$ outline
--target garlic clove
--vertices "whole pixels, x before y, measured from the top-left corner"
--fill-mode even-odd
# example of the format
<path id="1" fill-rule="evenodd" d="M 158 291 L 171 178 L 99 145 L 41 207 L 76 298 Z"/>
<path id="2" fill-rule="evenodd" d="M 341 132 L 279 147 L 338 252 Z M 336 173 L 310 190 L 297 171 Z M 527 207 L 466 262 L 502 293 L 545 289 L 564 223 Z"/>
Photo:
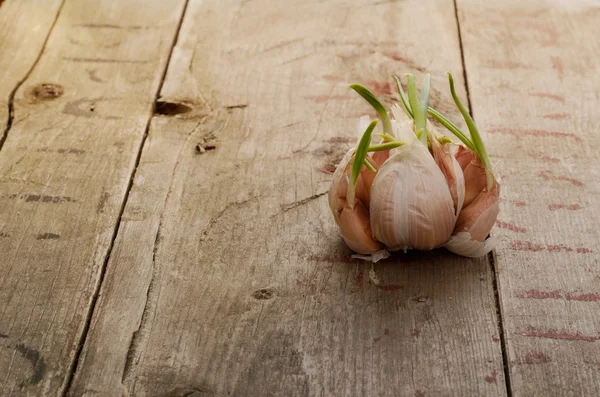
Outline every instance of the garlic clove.
<path id="1" fill-rule="evenodd" d="M 371 231 L 369 219 L 369 213 L 367 209 L 361 201 L 356 199 L 352 208 L 348 205 L 344 206 L 340 214 L 340 228 L 342 236 L 349 248 L 360 254 L 371 254 L 384 248 L 380 243 L 373 238 Z"/>
<path id="2" fill-rule="evenodd" d="M 329 205 L 335 220 L 340 229 L 342 236 L 346 243 L 351 249 L 360 254 L 371 254 L 382 249 L 383 245 L 374 239 L 370 229 L 370 223 L 369 212 L 362 199 L 369 200 L 372 181 L 371 175 L 362 172 L 366 167 L 362 166 L 373 129 L 377 123 L 376 119 L 369 124 L 358 146 L 348 151 L 334 172 L 332 184 L 328 195 Z M 360 161 L 360 166 L 354 162 Z"/>
<path id="3" fill-rule="evenodd" d="M 492 237 L 486 238 L 489 234 L 495 223 L 499 212 L 499 200 L 500 186 L 495 180 L 491 191 L 484 190 L 466 207 L 462 210 L 458 218 L 453 235 L 444 246 L 453 253 L 469 257 L 479 257 L 484 255 L 492 250 L 499 240 L 497 237 Z"/>
<path id="4" fill-rule="evenodd" d="M 463 206 L 464 207 L 468 206 L 477 196 L 481 192 L 487 187 L 487 183 L 488 173 L 480 158 L 475 152 L 471 151 L 467 148 L 460 146 L 456 156 L 457 161 L 463 170 L 465 185 L 465 196 Z"/>
<path id="5" fill-rule="evenodd" d="M 335 222 L 339 227 L 339 217 L 343 207 L 347 200 L 348 181 L 347 172 L 349 168 L 350 162 L 354 154 L 355 148 L 351 148 L 341 160 L 333 175 L 332 184 L 328 193 L 328 200 L 330 209 L 334 217 Z"/>
<path id="6" fill-rule="evenodd" d="M 339 227 L 343 238 L 348 246 L 353 250 L 361 254 L 370 254 L 380 250 L 384 247 L 374 239 L 370 229 L 369 218 L 369 214 L 367 208 L 358 196 L 358 190 L 356 196 L 353 201 L 354 206 L 352 208 L 348 203 L 348 174 L 350 170 L 351 162 L 355 149 L 351 149 L 346 155 L 340 163 L 334 174 L 334 179 L 328 194 L 329 204 L 332 213 L 336 223 Z"/>
<path id="7" fill-rule="evenodd" d="M 437 139 L 438 134 L 432 128 L 434 139 L 430 139 L 432 155 L 435 161 L 445 178 L 453 200 L 455 212 L 455 215 L 458 216 L 464 204 L 465 194 L 465 181 L 462 169 L 459 163 L 452 153 L 452 143 L 440 143 Z"/>
<path id="8" fill-rule="evenodd" d="M 499 186 L 496 182 L 491 191 L 483 191 L 466 207 L 462 211 L 457 220 L 454 233 L 463 232 L 469 232 L 474 240 L 483 241 L 487 236 L 494 225 L 499 211 Z"/>
<path id="9" fill-rule="evenodd" d="M 430 250 L 443 244 L 451 235 L 455 222 L 454 204 L 444 176 L 428 151 L 414 136 L 409 126 L 403 125 L 412 135 L 413 142 L 392 150 L 390 157 L 384 164 L 376 175 L 371 191 L 371 229 L 375 238 L 393 251 L 411 249 Z"/>
<path id="10" fill-rule="evenodd" d="M 455 157 L 461 167 L 463 171 L 469 163 L 478 157 L 476 153 L 464 146 L 460 145 L 459 144 Z"/>

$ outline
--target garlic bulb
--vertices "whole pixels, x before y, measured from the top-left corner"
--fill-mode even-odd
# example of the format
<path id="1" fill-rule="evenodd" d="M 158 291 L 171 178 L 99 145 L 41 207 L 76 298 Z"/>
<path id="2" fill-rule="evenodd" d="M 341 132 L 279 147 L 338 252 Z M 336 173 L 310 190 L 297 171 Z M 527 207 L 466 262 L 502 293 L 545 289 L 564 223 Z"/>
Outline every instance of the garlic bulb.
<path id="1" fill-rule="evenodd" d="M 454 99 L 469 127 L 471 140 L 453 123 L 440 113 L 428 106 L 430 80 L 428 75 L 424 78 L 420 99 L 417 93 L 413 75 L 408 75 L 408 96 L 403 90 L 398 77 L 396 79 L 403 109 L 396 105 L 392 107 L 393 119 L 370 91 L 359 85 L 350 86 L 373 106 L 382 121 L 383 130 L 381 143 L 372 143 L 372 132 L 378 120 L 369 123 L 367 116 L 360 119 L 359 129 L 365 131 L 357 146 L 349 150 L 335 171 L 329 195 L 329 204 L 335 220 L 347 245 L 358 254 L 369 255 L 374 262 L 385 256 L 384 248 L 391 251 L 414 249 L 429 250 L 442 246 L 458 254 L 471 257 L 486 255 L 497 244 L 497 239 L 487 237 L 498 216 L 500 187 L 492 171 L 489 159 L 473 122 L 455 94 L 452 77 L 449 73 L 450 88 Z M 440 134 L 426 118 L 428 112 L 462 141 L 465 146 L 455 144 L 451 139 Z"/>

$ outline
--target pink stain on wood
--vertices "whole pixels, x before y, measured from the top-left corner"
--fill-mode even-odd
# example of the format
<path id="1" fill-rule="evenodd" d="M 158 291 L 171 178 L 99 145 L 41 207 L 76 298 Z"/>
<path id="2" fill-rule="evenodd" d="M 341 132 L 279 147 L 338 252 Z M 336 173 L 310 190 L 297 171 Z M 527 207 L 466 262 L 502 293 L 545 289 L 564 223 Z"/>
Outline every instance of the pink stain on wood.
<path id="1" fill-rule="evenodd" d="M 508 202 L 509 202 L 517 207 L 522 207 L 526 206 L 526 203 L 522 201 L 514 200 L 508 200 Z"/>
<path id="2" fill-rule="evenodd" d="M 342 82 L 346 80 L 342 77 L 329 74 L 326 74 L 321 77 L 325 80 L 338 82 Z"/>
<path id="3" fill-rule="evenodd" d="M 574 332 L 561 331 L 552 329 L 544 330 L 537 329 L 531 326 L 526 329 L 527 330 L 515 332 L 515 334 L 523 336 L 532 337 L 536 337 L 550 339 L 560 340 L 577 341 L 594 342 L 600 339 L 600 336 L 594 336 L 584 335 L 579 332 L 572 333 Z"/>
<path id="4" fill-rule="evenodd" d="M 511 247 L 513 250 L 524 251 L 530 251 L 535 252 L 542 251 L 545 249 L 542 245 L 529 242 L 530 241 L 513 240 L 511 243 Z"/>
<path id="5" fill-rule="evenodd" d="M 553 46 L 557 44 L 558 40 L 558 34 L 553 26 L 535 25 L 531 25 L 539 31 L 543 32 L 547 34 L 547 39 L 543 41 L 541 41 L 542 46 Z"/>
<path id="6" fill-rule="evenodd" d="M 524 356 L 523 363 L 531 365 L 532 364 L 542 364 L 550 362 L 551 360 L 548 356 L 543 353 L 531 350 Z"/>
<path id="7" fill-rule="evenodd" d="M 403 288 L 403 286 L 394 284 L 384 284 L 382 285 L 378 285 L 377 287 L 379 290 L 389 292 L 398 290 Z"/>
<path id="8" fill-rule="evenodd" d="M 502 82 L 501 84 L 494 86 L 487 87 L 484 89 L 484 93 L 489 94 L 494 94 L 496 91 L 501 90 L 506 90 L 510 91 L 514 93 L 520 93 L 521 91 L 506 82 Z"/>
<path id="9" fill-rule="evenodd" d="M 497 371 L 494 370 L 489 376 L 485 376 L 485 381 L 489 383 L 496 383 L 497 377 Z"/>
<path id="10" fill-rule="evenodd" d="M 361 269 L 357 276 L 356 275 L 354 279 L 355 281 L 355 285 L 357 288 L 361 288 L 364 277 L 364 273 Z"/>
<path id="11" fill-rule="evenodd" d="M 535 92 L 528 95 L 533 96 L 544 98 L 547 98 L 552 99 L 558 101 L 562 103 L 565 103 L 565 97 L 561 95 L 548 93 L 539 92 Z"/>
<path id="12" fill-rule="evenodd" d="M 549 252 L 559 252 L 563 251 L 568 252 L 574 252 L 583 254 L 594 252 L 589 249 L 584 247 L 574 248 L 566 246 L 562 244 L 558 245 L 549 245 L 551 244 L 545 246 L 527 241 L 513 240 L 511 243 L 511 249 L 519 251 L 527 251 L 536 252 L 546 250 Z"/>
<path id="13" fill-rule="evenodd" d="M 420 331 L 416 329 L 414 329 L 411 331 L 411 335 L 414 339 L 415 338 L 419 337 L 420 333 Z"/>
<path id="14" fill-rule="evenodd" d="M 569 301 L 595 302 L 600 301 L 600 293 L 593 293 L 571 292 L 564 293 L 558 290 L 552 291 L 548 291 L 530 290 L 528 291 L 520 292 L 515 294 L 515 297 L 523 299 L 565 299 Z"/>
<path id="15" fill-rule="evenodd" d="M 552 64 L 553 70 L 554 68 L 557 72 L 559 78 L 562 82 L 564 75 L 564 66 L 563 62 L 561 58 L 552 56 L 553 57 L 550 57 Z"/>
<path id="16" fill-rule="evenodd" d="M 572 252 L 573 250 L 574 249 L 563 245 L 547 245 L 547 247 L 546 247 L 549 252 L 559 252 L 562 250 L 566 251 L 567 252 Z"/>
<path id="17" fill-rule="evenodd" d="M 598 293 L 567 293 L 565 296 L 566 299 L 570 301 L 574 301 L 595 302 L 600 301 L 600 294 Z"/>
<path id="18" fill-rule="evenodd" d="M 391 95 L 393 91 L 392 83 L 388 82 L 380 82 L 371 80 L 371 81 L 366 82 L 368 86 L 375 95 Z"/>
<path id="19" fill-rule="evenodd" d="M 564 138 L 568 138 L 573 139 L 578 142 L 581 142 L 581 138 L 575 134 L 566 132 L 556 131 L 550 131 L 538 129 L 521 129 L 515 128 L 495 127 L 488 130 L 488 132 L 493 134 L 496 133 L 515 136 L 516 138 L 520 138 L 523 136 L 548 137 Z"/>
<path id="20" fill-rule="evenodd" d="M 542 153 L 531 153 L 530 156 L 537 159 L 544 161 L 550 162 L 557 163 L 561 161 L 559 158 L 552 157 L 544 154 Z"/>
<path id="21" fill-rule="evenodd" d="M 499 338 L 496 336 L 492 336 L 492 341 L 497 343 L 500 342 L 500 338 Z"/>
<path id="22" fill-rule="evenodd" d="M 516 232 L 521 233 L 525 233 L 527 230 L 524 228 L 505 222 L 503 222 L 499 220 L 496 221 L 496 226 Z"/>
<path id="23" fill-rule="evenodd" d="M 526 299 L 561 299 L 564 297 L 560 291 L 547 291 L 531 290 L 530 290 L 514 294 L 517 298 Z"/>
<path id="24" fill-rule="evenodd" d="M 551 114 L 547 114 L 542 117 L 546 119 L 557 120 L 564 119 L 570 117 L 570 115 L 566 113 L 555 113 Z"/>
<path id="25" fill-rule="evenodd" d="M 373 338 L 373 342 L 375 342 L 375 343 L 381 340 L 383 336 L 378 336 L 380 337 Z M 389 329 L 385 328 L 383 333 L 384 337 L 385 335 L 389 335 Z"/>
<path id="26" fill-rule="evenodd" d="M 551 211 L 562 209 L 572 210 L 570 211 L 582 209 L 582 207 L 578 204 L 571 204 L 569 205 L 561 204 L 555 203 L 557 204 L 549 204 L 547 208 Z"/>
<path id="27" fill-rule="evenodd" d="M 547 181 L 555 180 L 556 181 L 564 181 L 569 182 L 574 185 L 577 186 L 584 186 L 583 182 L 577 179 L 564 176 L 560 176 L 550 175 L 551 171 L 542 171 L 537 175 Z"/>
<path id="28" fill-rule="evenodd" d="M 507 69 L 511 70 L 518 69 L 532 69 L 532 66 L 523 63 L 515 62 L 503 61 L 493 60 L 495 61 L 491 61 L 486 65 L 488 68 L 499 69 Z"/>
<path id="29" fill-rule="evenodd" d="M 407 59 L 402 57 L 397 54 L 390 52 L 384 52 L 381 54 L 395 61 L 398 61 L 406 63 L 410 63 L 411 62 Z"/>

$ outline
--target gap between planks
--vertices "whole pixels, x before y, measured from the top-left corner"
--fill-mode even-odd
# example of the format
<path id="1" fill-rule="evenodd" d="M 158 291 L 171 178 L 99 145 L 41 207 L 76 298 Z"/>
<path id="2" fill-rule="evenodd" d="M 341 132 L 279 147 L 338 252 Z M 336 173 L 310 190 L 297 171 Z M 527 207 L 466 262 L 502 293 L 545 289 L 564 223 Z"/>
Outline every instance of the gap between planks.
<path id="1" fill-rule="evenodd" d="M 154 116 L 157 102 L 163 86 L 174 49 L 176 45 L 184 18 L 189 4 L 189 0 L 185 0 L 184 4 L 170 48 L 169 52 L 153 101 L 152 106 L 138 150 L 133 169 L 129 179 L 128 184 L 122 204 L 117 218 L 109 247 L 101 269 L 97 285 L 93 294 L 83 330 L 74 359 L 70 366 L 65 384 L 61 396 L 66 397 L 71 389 L 72 384 L 87 337 L 97 302 L 104 280 L 108 263 L 110 259 L 116 238 L 118 234 L 122 218 L 141 158 L 152 120 Z M 131 349 L 136 335 L 134 335 L 129 351 Z M 149 287 L 149 292 L 152 285 L 152 281 Z M 130 352 L 128 351 L 128 361 Z M 156 235 L 158 240 L 159 234 Z"/>
<path id="2" fill-rule="evenodd" d="M 4 130 L 0 138 L 0 151 L 1 151 L 7 138 L 14 119 L 14 100 L 16 93 L 23 84 L 29 77 L 39 62 L 48 42 L 50 36 L 60 15 L 66 0 L 62 0 L 55 17 L 45 38 L 40 51 L 33 63 L 22 79 L 19 80 L 9 95 L 8 102 L 8 116 Z M 0 7 L 4 1 L 0 0 Z"/>
<path id="3" fill-rule="evenodd" d="M 499 332 L 505 382 L 507 397 L 512 397 L 512 390 L 507 350 L 506 336 L 503 321 L 503 315 L 499 293 L 498 280 L 498 275 L 495 263 L 495 254 L 492 250 L 487 256 L 488 261 L 492 275 L 492 285 L 494 293 L 494 300 Z M 467 68 L 465 60 L 463 40 L 462 37 L 460 20 L 458 10 L 457 0 L 453 0 L 458 37 L 463 73 L 463 77 L 467 99 L 467 105 L 473 119 L 475 119 L 472 105 L 467 74 Z"/>

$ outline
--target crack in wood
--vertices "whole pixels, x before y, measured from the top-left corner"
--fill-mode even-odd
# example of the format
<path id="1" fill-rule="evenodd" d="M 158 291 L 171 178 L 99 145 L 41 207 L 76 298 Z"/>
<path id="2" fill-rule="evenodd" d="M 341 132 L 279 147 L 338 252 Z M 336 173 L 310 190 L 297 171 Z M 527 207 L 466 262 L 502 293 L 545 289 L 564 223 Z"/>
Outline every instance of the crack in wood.
<path id="1" fill-rule="evenodd" d="M 209 220 L 208 224 L 204 230 L 201 235 L 200 241 L 204 241 L 208 233 L 220 219 L 227 211 L 233 208 L 242 206 L 247 203 L 260 198 L 262 196 L 254 196 L 243 200 L 230 203 L 224 208 L 216 215 Z"/>
<path id="2" fill-rule="evenodd" d="M 280 211 L 273 215 L 271 216 L 273 217 L 289 211 L 298 207 L 306 204 L 318 198 L 327 194 L 328 194 L 328 190 L 324 192 L 318 193 L 301 200 L 288 204 L 282 205 L 281 207 L 281 211 Z"/>
<path id="3" fill-rule="evenodd" d="M 496 316 L 498 324 L 498 330 L 500 337 L 500 346 L 501 350 L 505 384 L 507 397 L 512 397 L 512 389 L 508 357 L 506 337 L 504 327 L 499 293 L 498 278 L 498 272 L 495 263 L 495 254 L 493 250 L 486 256 L 491 270 L 492 282 L 496 312 Z M 465 54 L 460 22 L 457 0 L 453 0 L 458 38 L 461 57 L 461 62 L 463 70 L 463 77 L 467 99 L 468 108 L 473 119 L 475 118 L 474 111 L 471 101 L 465 58 Z M 495 373 L 494 380 L 495 382 Z"/>
<path id="4" fill-rule="evenodd" d="M 168 202 L 173 190 L 173 182 L 179 168 L 181 154 L 186 146 L 187 141 L 191 138 L 197 129 L 203 123 L 204 117 L 192 130 L 188 135 L 188 137 L 179 152 L 170 178 L 171 182 L 164 201 L 162 210 L 154 241 L 152 259 L 152 272 L 149 284 L 146 292 L 146 296 L 142 313 L 137 329 L 133 333 L 126 354 L 126 359 L 122 375 L 121 382 L 126 389 L 128 384 L 140 357 L 139 352 L 147 326 L 149 313 L 151 304 L 156 301 L 154 293 L 158 269 L 157 264 L 157 257 L 160 241 L 162 241 L 162 232 L 163 224 Z"/>
<path id="5" fill-rule="evenodd" d="M 126 353 L 126 360 L 122 376 L 122 383 L 124 386 L 128 383 L 140 357 L 139 352 L 142 341 L 147 325 L 150 306 L 155 300 L 153 297 L 155 288 L 157 271 L 156 258 L 159 244 L 162 239 L 161 234 L 161 230 L 162 218 L 155 237 L 153 250 L 152 263 L 152 273 L 149 285 L 146 293 L 146 297 L 142 314 L 138 327 L 132 334 L 130 344 Z M 165 207 L 167 201 L 165 199 Z"/>
<path id="6" fill-rule="evenodd" d="M 65 397 L 69 394 L 87 338 L 92 320 L 97 304 L 98 297 L 104 281 L 107 267 L 112 253 L 123 215 L 141 159 L 142 154 L 148 135 L 155 108 L 163 86 L 174 49 L 181 30 L 182 24 L 188 8 L 189 0 L 185 0 L 180 17 L 175 30 L 174 35 L 162 73 L 161 78 L 155 93 L 152 108 L 148 115 L 146 125 L 137 153 L 134 165 L 115 225 L 113 233 L 99 277 L 95 290 L 91 298 L 91 302 L 75 356 L 69 370 L 61 395 L 61 397 Z M 152 281 L 151 281 L 147 293 L 151 293 Z M 159 231 L 157 231 L 155 246 L 159 238 Z M 154 268 L 155 251 L 153 254 L 153 266 Z M 132 340 L 132 344 L 135 337 L 135 331 Z M 146 306 L 143 311 L 146 312 Z"/>

